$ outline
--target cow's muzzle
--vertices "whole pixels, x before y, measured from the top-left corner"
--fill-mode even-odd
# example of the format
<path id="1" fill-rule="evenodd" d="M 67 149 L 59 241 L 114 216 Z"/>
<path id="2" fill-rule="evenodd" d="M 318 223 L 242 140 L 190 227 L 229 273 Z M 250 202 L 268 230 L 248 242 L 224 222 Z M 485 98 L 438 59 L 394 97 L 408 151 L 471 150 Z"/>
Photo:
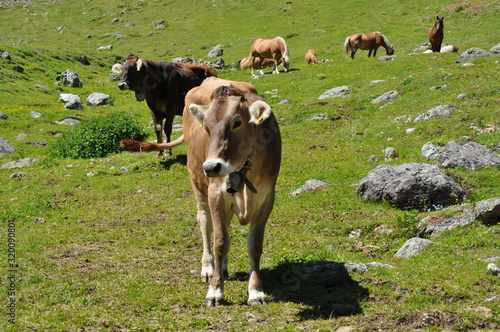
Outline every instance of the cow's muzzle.
<path id="1" fill-rule="evenodd" d="M 203 164 L 203 170 L 206 176 L 211 177 L 219 177 L 224 176 L 229 173 L 235 169 L 230 164 L 221 159 L 208 159 L 210 160 L 206 160 Z"/>
<path id="2" fill-rule="evenodd" d="M 122 82 L 118 83 L 118 86 L 120 90 L 128 90 L 130 89 L 129 85 L 125 82 Z"/>

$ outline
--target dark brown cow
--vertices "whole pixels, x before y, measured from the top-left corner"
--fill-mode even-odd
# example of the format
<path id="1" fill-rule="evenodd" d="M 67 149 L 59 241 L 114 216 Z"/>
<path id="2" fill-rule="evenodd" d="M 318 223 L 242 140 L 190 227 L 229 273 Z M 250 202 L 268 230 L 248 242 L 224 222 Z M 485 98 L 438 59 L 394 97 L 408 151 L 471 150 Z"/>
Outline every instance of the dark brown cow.
<path id="1" fill-rule="evenodd" d="M 229 225 L 234 213 L 242 225 L 250 225 L 247 247 L 250 260 L 250 275 L 248 289 L 248 305 L 258 305 L 266 303 L 260 273 L 260 265 L 265 227 L 274 203 L 276 182 L 280 167 L 281 157 L 281 140 L 278 125 L 269 105 L 258 96 L 254 87 L 247 83 L 226 81 L 215 78 L 210 78 L 187 94 L 183 118 L 184 137 L 187 148 L 187 165 L 198 209 L 197 217 L 200 224 L 203 241 L 203 250 L 201 275 L 203 280 L 211 280 L 205 302 L 207 306 L 215 306 L 224 302 L 224 277 L 227 273 L 226 260 L 229 250 Z M 171 147 L 174 143 L 180 145 L 179 140 L 170 144 L 141 143 L 127 140 L 122 142 L 122 148 L 129 150 L 154 151 Z M 213 258 L 212 253 L 212 232 L 214 233 L 213 242 Z"/>
<path id="2" fill-rule="evenodd" d="M 154 124 L 154 128 L 158 143 L 163 143 L 162 132 L 166 134 L 166 142 L 170 142 L 170 137 L 172 130 L 172 123 L 175 115 L 182 115 L 184 104 L 185 95 L 192 88 L 200 85 L 205 78 L 212 76 L 217 76 L 216 72 L 205 66 L 184 64 L 160 61 L 155 61 L 143 60 L 134 55 L 130 55 L 123 65 L 123 75 L 118 87 L 122 90 L 130 90 L 134 91 L 138 101 L 142 101 L 145 99 L 151 111 Z M 170 150 L 166 150 L 167 154 L 170 154 Z M 162 154 L 160 150 L 158 154 Z"/>

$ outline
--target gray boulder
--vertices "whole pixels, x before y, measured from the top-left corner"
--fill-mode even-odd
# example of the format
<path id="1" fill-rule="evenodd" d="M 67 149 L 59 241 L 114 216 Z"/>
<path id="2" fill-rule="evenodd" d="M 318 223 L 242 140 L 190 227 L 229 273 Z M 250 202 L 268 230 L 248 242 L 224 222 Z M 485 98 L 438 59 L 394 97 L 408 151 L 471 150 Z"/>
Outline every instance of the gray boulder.
<path id="1" fill-rule="evenodd" d="M 64 72 L 60 74 L 57 78 L 58 81 L 66 85 L 70 85 L 73 87 L 81 87 L 82 85 L 78 75 L 73 70 L 69 69 Z"/>
<path id="2" fill-rule="evenodd" d="M 222 45 L 218 45 L 212 49 L 208 54 L 207 57 L 219 57 L 223 55 L 223 52 Z"/>
<path id="3" fill-rule="evenodd" d="M 19 159 L 5 164 L 0 167 L 0 169 L 5 169 L 20 168 L 30 166 L 34 164 L 38 159 L 34 158 L 25 158 L 23 159 Z"/>
<path id="4" fill-rule="evenodd" d="M 107 105 L 108 102 L 110 98 L 110 96 L 106 94 L 97 92 L 93 92 L 87 97 L 86 101 L 86 105 L 91 106 L 100 106 Z"/>
<path id="5" fill-rule="evenodd" d="M 453 109 L 456 109 L 457 107 L 449 105 L 441 105 L 427 111 L 417 116 L 413 121 L 414 122 L 425 121 L 435 117 L 441 117 L 449 115 Z"/>
<path id="6" fill-rule="evenodd" d="M 456 207 L 449 207 L 424 218 L 420 222 L 418 226 L 419 229 L 422 233 L 427 234 L 431 237 L 437 237 L 446 231 L 465 226 L 478 221 L 488 225 L 496 225 L 500 219 L 500 197 L 495 197 L 475 203 L 463 204 Z"/>
<path id="7" fill-rule="evenodd" d="M 6 155 L 16 153 L 16 151 L 14 147 L 11 143 L 6 140 L 2 138 L 0 138 L 0 155 Z"/>
<path id="8" fill-rule="evenodd" d="M 498 44 L 494 46 L 490 49 L 490 52 L 500 53 L 500 44 Z"/>
<path id="9" fill-rule="evenodd" d="M 416 209 L 421 210 L 431 207 L 440 207 L 460 203 L 464 200 L 465 194 L 464 190 L 457 185 L 455 181 L 442 172 L 437 166 L 428 164 L 411 163 L 394 166 L 386 165 L 380 165 L 375 168 L 364 178 L 360 182 L 357 190 L 365 200 L 386 201 L 401 209 L 406 210 Z"/>
<path id="10" fill-rule="evenodd" d="M 395 257 L 400 257 L 407 258 L 415 256 L 419 254 L 425 250 L 429 247 L 435 244 L 435 243 L 429 240 L 416 237 L 407 240 L 403 247 L 398 250 L 394 256 Z"/>
<path id="11" fill-rule="evenodd" d="M 344 96 L 347 93 L 352 92 L 352 90 L 350 87 L 346 86 L 340 86 L 329 90 L 323 93 L 318 99 L 323 100 L 321 99 L 326 99 Z"/>
<path id="12" fill-rule="evenodd" d="M 371 101 L 372 104 L 378 104 L 384 102 L 391 102 L 392 100 L 400 95 L 399 92 L 395 91 L 390 91 L 372 100 Z"/>
<path id="13" fill-rule="evenodd" d="M 471 170 L 476 170 L 485 167 L 500 166 L 500 154 L 476 142 L 468 142 L 450 141 L 444 147 L 439 150 L 439 155 L 437 161 L 437 165 L 447 168 L 453 168 L 462 167 Z"/>
<path id="14" fill-rule="evenodd" d="M 474 58 L 483 57 L 497 56 L 500 55 L 493 52 L 486 51 L 479 48 L 472 48 L 462 53 L 456 61 L 458 63 L 466 62 Z"/>
<path id="15" fill-rule="evenodd" d="M 8 115 L 2 112 L 0 112 L 0 119 L 8 119 Z"/>

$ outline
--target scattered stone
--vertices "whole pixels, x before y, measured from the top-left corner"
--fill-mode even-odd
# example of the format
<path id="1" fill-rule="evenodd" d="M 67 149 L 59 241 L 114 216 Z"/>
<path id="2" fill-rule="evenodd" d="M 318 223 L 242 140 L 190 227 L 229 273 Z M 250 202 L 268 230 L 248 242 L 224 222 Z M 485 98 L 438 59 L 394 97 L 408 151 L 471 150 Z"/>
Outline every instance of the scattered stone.
<path id="1" fill-rule="evenodd" d="M 378 161 L 378 157 L 375 155 L 371 155 L 368 160 L 369 162 L 376 163 Z"/>
<path id="2" fill-rule="evenodd" d="M 472 63 L 465 63 L 461 65 L 464 67 L 471 66 L 473 66 L 476 64 Z"/>
<path id="3" fill-rule="evenodd" d="M 411 257 L 416 256 L 422 252 L 427 248 L 432 245 L 436 244 L 435 243 L 429 240 L 416 237 L 415 237 L 406 241 L 406 242 L 403 247 L 400 248 L 394 256 L 395 257 L 400 257 L 407 258 Z"/>
<path id="4" fill-rule="evenodd" d="M 494 46 L 489 50 L 491 52 L 500 53 L 500 44 L 498 44 Z"/>
<path id="5" fill-rule="evenodd" d="M 442 148 L 440 146 L 430 143 L 425 143 L 422 147 L 421 151 L 421 155 L 425 158 L 429 160 L 432 160 L 438 157 L 440 148 Z"/>
<path id="6" fill-rule="evenodd" d="M 102 46 L 98 48 L 96 49 L 100 51 L 112 50 L 113 48 L 113 46 L 111 45 L 105 45 L 107 46 Z"/>
<path id="7" fill-rule="evenodd" d="M 82 63 L 84 65 L 90 65 L 90 62 L 87 56 L 83 55 L 81 55 L 79 59 L 80 63 Z"/>
<path id="8" fill-rule="evenodd" d="M 415 127 L 406 129 L 406 134 L 411 134 L 415 132 L 417 128 L 413 128 Z"/>
<path id="9" fill-rule="evenodd" d="M 385 80 L 374 80 L 370 82 L 370 86 L 371 86 L 377 83 L 385 82 Z"/>
<path id="10" fill-rule="evenodd" d="M 495 197 L 475 203 L 462 204 L 461 206 L 447 208 L 433 215 L 427 216 L 420 221 L 418 227 L 421 232 L 427 234 L 432 237 L 437 237 L 446 231 L 465 226 L 477 221 L 490 225 L 495 225 L 500 218 L 500 197 Z"/>
<path id="11" fill-rule="evenodd" d="M 398 158 L 399 154 L 396 149 L 391 147 L 387 147 L 384 152 L 386 161 L 390 161 L 394 160 Z"/>
<path id="12" fill-rule="evenodd" d="M 27 135 L 23 133 L 21 134 L 19 134 L 16 138 L 17 141 L 21 141 L 27 139 L 28 139 L 28 135 Z"/>
<path id="13" fill-rule="evenodd" d="M 80 101 L 74 99 L 70 101 L 64 106 L 64 109 L 74 109 L 79 110 L 84 108 Z"/>
<path id="14" fill-rule="evenodd" d="M 70 85 L 73 87 L 81 87 L 82 85 L 81 81 L 80 80 L 78 74 L 76 74 L 73 70 L 69 69 L 58 76 L 57 76 L 56 80 L 66 85 Z"/>
<path id="15" fill-rule="evenodd" d="M 12 174 L 11 174 L 10 178 L 17 178 L 24 177 L 26 174 L 23 172 L 17 172 Z"/>
<path id="16" fill-rule="evenodd" d="M 490 262 L 487 266 L 487 270 L 490 271 L 496 276 L 500 275 L 500 268 L 497 264 L 491 263 Z"/>
<path id="17" fill-rule="evenodd" d="M 23 158 L 25 159 L 20 159 L 10 162 L 7 163 L 1 166 L 0 169 L 7 169 L 20 168 L 30 166 L 34 164 L 34 163 L 39 160 L 36 158 Z"/>
<path id="18" fill-rule="evenodd" d="M 49 88 L 42 85 L 35 83 L 31 83 L 35 86 L 39 88 L 45 92 L 43 93 L 47 93 L 47 94 L 51 92 L 51 90 Z"/>
<path id="19" fill-rule="evenodd" d="M 8 119 L 8 115 L 2 112 L 0 112 L 0 119 L 6 119 L 4 120 Z"/>
<path id="20" fill-rule="evenodd" d="M 437 161 L 437 165 L 447 168 L 456 168 L 460 167 L 474 171 L 481 168 L 486 167 L 500 166 L 500 154 L 485 146 L 473 141 L 465 142 L 456 141 L 452 140 L 439 150 L 439 155 Z"/>
<path id="21" fill-rule="evenodd" d="M 42 114 L 40 112 L 32 111 L 31 110 L 30 114 L 33 118 L 37 118 L 41 117 Z"/>
<path id="22" fill-rule="evenodd" d="M 372 100 L 371 101 L 372 104 L 378 104 L 384 102 L 391 102 L 392 100 L 400 95 L 399 92 L 395 91 L 390 91 Z"/>
<path id="23" fill-rule="evenodd" d="M 439 106 L 427 111 L 427 112 L 421 114 L 414 119 L 413 122 L 425 121 L 435 117 L 441 117 L 449 115 L 453 109 L 455 109 L 458 107 L 447 105 L 441 105 L 443 106 Z"/>
<path id="24" fill-rule="evenodd" d="M 121 167 L 120 169 L 120 173 L 123 173 L 121 174 L 128 172 L 129 170 L 129 168 L 125 167 Z"/>
<path id="25" fill-rule="evenodd" d="M 352 92 L 352 90 L 350 87 L 346 86 L 339 86 L 341 87 L 336 87 L 325 92 L 317 99 L 323 100 L 321 99 L 326 99 L 344 96 L 347 93 Z"/>
<path id="26" fill-rule="evenodd" d="M 12 144 L 6 140 L 2 138 L 0 138 L 0 155 L 5 155 L 12 154 L 17 152 Z"/>
<path id="27" fill-rule="evenodd" d="M 287 105 L 291 103 L 289 99 L 284 99 L 279 102 L 278 101 L 278 105 Z"/>
<path id="28" fill-rule="evenodd" d="M 360 182 L 356 192 L 361 194 L 363 199 L 377 201 L 388 202 L 397 207 L 404 210 L 418 209 L 421 210 L 433 205 L 438 206 L 447 206 L 463 202 L 465 195 L 464 190 L 457 185 L 455 181 L 441 171 L 438 166 L 427 164 L 411 163 L 394 166 L 384 164 L 376 167 L 364 178 Z"/>
<path id="29" fill-rule="evenodd" d="M 98 174 L 98 172 L 88 172 L 87 175 L 87 177 L 92 177 Z"/>
<path id="30" fill-rule="evenodd" d="M 328 115 L 323 113 L 315 115 L 312 118 L 312 120 L 324 120 L 328 119 Z"/>
<path id="31" fill-rule="evenodd" d="M 330 185 L 326 183 L 319 180 L 313 179 L 311 179 L 306 181 L 302 188 L 297 190 L 292 193 L 292 196 L 296 196 L 303 193 L 315 190 L 317 190 L 320 188 L 329 186 Z"/>
<path id="32" fill-rule="evenodd" d="M 223 55 L 223 45 L 220 45 L 220 44 L 215 47 L 208 53 L 207 57 L 219 57 Z"/>
<path id="33" fill-rule="evenodd" d="M 457 97 L 458 100 L 462 100 L 466 98 L 467 97 L 467 93 L 461 93 L 463 94 L 459 94 Z"/>
<path id="34" fill-rule="evenodd" d="M 86 101 L 86 105 L 91 106 L 100 106 L 107 105 L 108 102 L 110 98 L 110 96 L 106 94 L 97 92 L 93 92 L 87 97 Z"/>
<path id="35" fill-rule="evenodd" d="M 479 48 L 472 48 L 462 53 L 456 61 L 458 63 L 469 61 L 469 60 L 474 58 L 483 57 L 498 56 L 499 54 L 492 52 L 486 51 Z"/>
<path id="36" fill-rule="evenodd" d="M 377 59 L 380 61 L 391 61 L 395 59 L 391 56 L 382 56 Z"/>
<path id="37" fill-rule="evenodd" d="M 65 125 L 74 125 L 80 123 L 81 121 L 77 119 L 71 118 L 66 118 L 61 121 L 57 121 L 55 122 L 56 124 Z"/>
<path id="38" fill-rule="evenodd" d="M 35 223 L 40 224 L 45 224 L 46 222 L 47 221 L 43 218 L 39 218 L 39 217 L 35 219 Z"/>

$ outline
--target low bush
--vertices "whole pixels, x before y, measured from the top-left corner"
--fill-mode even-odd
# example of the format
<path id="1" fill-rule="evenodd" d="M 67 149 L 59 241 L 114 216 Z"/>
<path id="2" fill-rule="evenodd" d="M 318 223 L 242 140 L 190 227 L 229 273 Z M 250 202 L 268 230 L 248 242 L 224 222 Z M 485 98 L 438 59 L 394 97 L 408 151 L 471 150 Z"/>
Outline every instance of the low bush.
<path id="1" fill-rule="evenodd" d="M 57 157 L 78 159 L 79 158 L 98 158 L 121 152 L 120 141 L 123 139 L 143 140 L 146 136 L 144 131 L 135 120 L 125 113 L 121 112 L 116 112 L 101 117 L 93 118 L 80 124 L 74 131 L 61 137 L 51 149 L 50 154 Z"/>

